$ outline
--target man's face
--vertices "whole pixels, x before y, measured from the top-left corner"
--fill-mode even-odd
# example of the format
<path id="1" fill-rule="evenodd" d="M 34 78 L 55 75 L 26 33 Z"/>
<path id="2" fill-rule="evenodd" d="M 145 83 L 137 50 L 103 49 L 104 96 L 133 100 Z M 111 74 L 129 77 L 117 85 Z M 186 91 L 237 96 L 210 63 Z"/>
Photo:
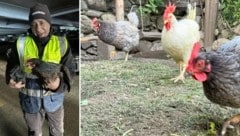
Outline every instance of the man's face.
<path id="1" fill-rule="evenodd" d="M 31 24 L 31 29 L 33 33 L 36 37 L 41 38 L 47 37 L 50 31 L 50 25 L 46 20 L 42 19 L 34 19 Z"/>

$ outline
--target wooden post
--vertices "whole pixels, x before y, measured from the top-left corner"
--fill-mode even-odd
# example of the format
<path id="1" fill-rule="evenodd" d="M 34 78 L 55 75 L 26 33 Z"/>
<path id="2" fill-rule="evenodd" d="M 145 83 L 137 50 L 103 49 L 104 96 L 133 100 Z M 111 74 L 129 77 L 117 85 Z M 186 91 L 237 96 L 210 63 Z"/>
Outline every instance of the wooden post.
<path id="1" fill-rule="evenodd" d="M 115 0 L 116 15 L 117 22 L 118 21 L 123 21 L 124 19 L 124 0 Z"/>
<path id="2" fill-rule="evenodd" d="M 204 47 L 208 49 L 210 49 L 212 44 L 215 39 L 214 39 L 217 19 L 218 7 L 219 1 L 217 0 L 205 0 L 205 19 L 204 23 L 205 21 L 204 28 Z"/>

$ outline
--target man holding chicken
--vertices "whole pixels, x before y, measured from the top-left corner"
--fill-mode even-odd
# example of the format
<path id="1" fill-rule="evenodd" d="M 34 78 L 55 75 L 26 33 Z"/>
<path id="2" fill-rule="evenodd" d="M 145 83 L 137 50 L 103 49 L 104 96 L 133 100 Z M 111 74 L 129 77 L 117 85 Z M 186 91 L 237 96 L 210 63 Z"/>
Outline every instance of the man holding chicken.
<path id="1" fill-rule="evenodd" d="M 8 57 L 6 72 L 6 83 L 12 88 L 19 89 L 20 104 L 23 112 L 24 118 L 27 124 L 28 128 L 28 136 L 42 136 L 42 127 L 45 117 L 48 121 L 50 134 L 52 136 L 63 136 L 64 128 L 63 124 L 64 114 L 64 109 L 63 104 L 65 91 L 71 89 L 65 76 L 59 76 L 52 80 L 48 82 L 42 83 L 40 77 L 31 72 L 33 67 L 29 66 L 28 62 L 32 59 L 38 59 L 44 62 L 49 63 L 53 63 L 57 65 L 62 65 L 67 66 L 68 70 L 72 71 L 74 67 L 73 63 L 73 59 L 70 47 L 65 37 L 61 37 L 53 35 L 51 24 L 51 20 L 50 13 L 47 6 L 48 5 L 40 4 L 39 3 L 34 6 L 30 8 L 29 19 L 30 28 L 29 31 L 29 35 L 23 37 L 19 37 L 16 42 L 16 46 L 13 46 L 10 53 Z M 48 69 L 48 65 L 44 68 Z M 71 72 L 71 76 L 74 72 Z"/>

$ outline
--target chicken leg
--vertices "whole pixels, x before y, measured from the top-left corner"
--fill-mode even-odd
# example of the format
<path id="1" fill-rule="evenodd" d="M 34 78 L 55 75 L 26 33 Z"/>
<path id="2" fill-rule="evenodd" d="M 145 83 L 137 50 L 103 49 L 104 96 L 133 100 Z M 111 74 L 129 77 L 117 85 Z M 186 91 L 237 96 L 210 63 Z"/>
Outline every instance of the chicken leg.
<path id="1" fill-rule="evenodd" d="M 128 61 L 129 52 L 125 52 L 125 61 Z"/>
<path id="2" fill-rule="evenodd" d="M 184 83 L 186 82 L 184 81 L 185 79 L 184 75 L 186 70 L 187 65 L 181 62 L 180 61 L 179 66 L 180 73 L 177 77 L 170 79 L 174 81 L 175 84 L 178 80 L 180 80 Z"/>
<path id="3" fill-rule="evenodd" d="M 240 136 L 240 114 L 236 114 L 238 115 L 235 115 L 231 117 L 224 122 L 223 127 L 221 132 L 221 136 L 224 136 L 226 134 L 227 128 L 231 125 L 235 127 L 236 129 L 237 135 Z"/>

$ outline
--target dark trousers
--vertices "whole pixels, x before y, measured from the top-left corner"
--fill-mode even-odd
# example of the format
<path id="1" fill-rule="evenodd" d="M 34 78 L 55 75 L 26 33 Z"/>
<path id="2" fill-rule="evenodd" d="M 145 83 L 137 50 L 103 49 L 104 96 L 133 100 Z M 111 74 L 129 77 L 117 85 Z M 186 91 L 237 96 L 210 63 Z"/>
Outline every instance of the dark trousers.
<path id="1" fill-rule="evenodd" d="M 42 109 L 37 113 L 32 114 L 24 112 L 24 118 L 27 124 L 28 128 L 28 136 L 42 136 L 42 128 L 45 118 L 48 122 L 49 126 L 49 130 L 50 136 L 63 136 L 64 130 L 64 122 L 63 124 L 64 118 L 64 108 L 63 106 L 54 112 L 47 112 L 43 109 Z"/>

